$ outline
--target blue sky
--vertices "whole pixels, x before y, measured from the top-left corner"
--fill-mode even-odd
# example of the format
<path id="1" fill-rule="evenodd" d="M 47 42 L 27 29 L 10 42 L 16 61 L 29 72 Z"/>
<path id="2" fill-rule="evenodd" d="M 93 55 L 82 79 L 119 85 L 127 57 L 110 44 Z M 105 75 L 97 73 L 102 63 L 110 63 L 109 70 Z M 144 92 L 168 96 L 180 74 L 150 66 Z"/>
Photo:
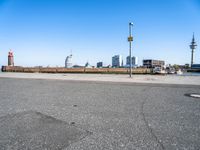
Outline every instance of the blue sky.
<path id="1" fill-rule="evenodd" d="M 84 65 L 88 60 L 90 64 L 95 65 L 99 61 L 103 61 L 106 65 L 111 64 L 111 57 L 116 54 L 121 54 L 125 62 L 125 58 L 129 53 L 129 45 L 127 41 L 128 31 L 128 24 L 130 21 L 134 23 L 133 32 L 134 39 L 133 44 L 133 55 L 138 57 L 140 65 L 143 59 L 159 59 L 164 60 L 168 63 L 173 64 L 181 64 L 190 63 L 191 50 L 188 48 L 191 41 L 193 32 L 195 32 L 195 36 L 198 46 L 195 52 L 195 63 L 200 63 L 200 0 L 110 0 L 0 0 L 0 65 L 7 65 L 7 54 L 10 48 L 14 51 L 15 65 L 24 66 L 36 66 L 40 65 L 45 66 L 64 66 L 64 62 L 67 55 L 72 51 L 73 55 L 73 63 Z"/>

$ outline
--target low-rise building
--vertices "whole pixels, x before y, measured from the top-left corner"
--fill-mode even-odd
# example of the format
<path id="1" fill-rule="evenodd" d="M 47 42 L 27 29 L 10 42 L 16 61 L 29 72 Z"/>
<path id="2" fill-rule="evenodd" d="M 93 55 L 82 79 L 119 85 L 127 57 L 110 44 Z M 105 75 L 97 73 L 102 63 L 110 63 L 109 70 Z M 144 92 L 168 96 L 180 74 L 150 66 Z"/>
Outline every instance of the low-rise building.
<path id="1" fill-rule="evenodd" d="M 192 64 L 191 67 L 191 69 L 200 69 L 200 64 Z"/>
<path id="2" fill-rule="evenodd" d="M 149 68 L 162 67 L 165 65 L 165 61 L 160 60 L 146 59 L 144 60 L 143 61 L 143 67 Z"/>

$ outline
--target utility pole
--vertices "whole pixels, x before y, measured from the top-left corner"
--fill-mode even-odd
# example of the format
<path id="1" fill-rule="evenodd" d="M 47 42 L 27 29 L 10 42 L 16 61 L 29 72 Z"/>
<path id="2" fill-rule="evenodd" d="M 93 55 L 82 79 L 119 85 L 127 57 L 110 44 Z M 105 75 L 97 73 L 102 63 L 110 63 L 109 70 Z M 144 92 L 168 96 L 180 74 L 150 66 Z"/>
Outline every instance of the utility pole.
<path id="1" fill-rule="evenodd" d="M 128 39 L 129 43 L 129 50 L 130 64 L 130 79 L 132 76 L 132 62 L 131 49 L 131 42 L 133 41 L 132 30 L 133 23 L 130 22 L 129 25 L 129 35 Z"/>

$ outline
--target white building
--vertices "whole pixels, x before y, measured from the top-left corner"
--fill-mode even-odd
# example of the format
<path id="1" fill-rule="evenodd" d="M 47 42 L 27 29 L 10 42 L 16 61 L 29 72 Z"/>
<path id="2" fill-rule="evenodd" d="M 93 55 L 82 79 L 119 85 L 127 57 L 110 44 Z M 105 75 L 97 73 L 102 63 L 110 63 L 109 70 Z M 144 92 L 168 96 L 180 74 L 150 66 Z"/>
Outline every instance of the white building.
<path id="1" fill-rule="evenodd" d="M 65 64 L 65 68 L 72 68 L 73 64 L 72 66 L 72 55 L 70 55 L 66 57 Z"/>
<path id="2" fill-rule="evenodd" d="M 138 66 L 138 58 L 133 56 L 131 62 L 132 66 L 134 67 Z M 130 56 L 127 56 L 126 59 L 126 67 L 130 67 Z"/>
<path id="3" fill-rule="evenodd" d="M 122 67 L 123 64 L 122 57 L 121 55 L 116 55 L 112 57 L 112 67 Z"/>

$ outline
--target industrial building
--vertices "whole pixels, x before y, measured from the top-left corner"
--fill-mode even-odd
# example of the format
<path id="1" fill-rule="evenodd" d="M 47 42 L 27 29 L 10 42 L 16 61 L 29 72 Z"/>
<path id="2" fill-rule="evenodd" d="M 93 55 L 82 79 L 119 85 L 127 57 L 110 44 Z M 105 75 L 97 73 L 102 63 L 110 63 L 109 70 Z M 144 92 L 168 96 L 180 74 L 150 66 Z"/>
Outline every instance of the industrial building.
<path id="1" fill-rule="evenodd" d="M 146 59 L 144 60 L 143 61 L 143 67 L 149 68 L 162 67 L 165 65 L 165 62 L 161 60 L 160 60 Z"/>
<path id="2" fill-rule="evenodd" d="M 122 67 L 123 65 L 122 56 L 120 55 L 116 55 L 112 57 L 112 67 Z"/>

